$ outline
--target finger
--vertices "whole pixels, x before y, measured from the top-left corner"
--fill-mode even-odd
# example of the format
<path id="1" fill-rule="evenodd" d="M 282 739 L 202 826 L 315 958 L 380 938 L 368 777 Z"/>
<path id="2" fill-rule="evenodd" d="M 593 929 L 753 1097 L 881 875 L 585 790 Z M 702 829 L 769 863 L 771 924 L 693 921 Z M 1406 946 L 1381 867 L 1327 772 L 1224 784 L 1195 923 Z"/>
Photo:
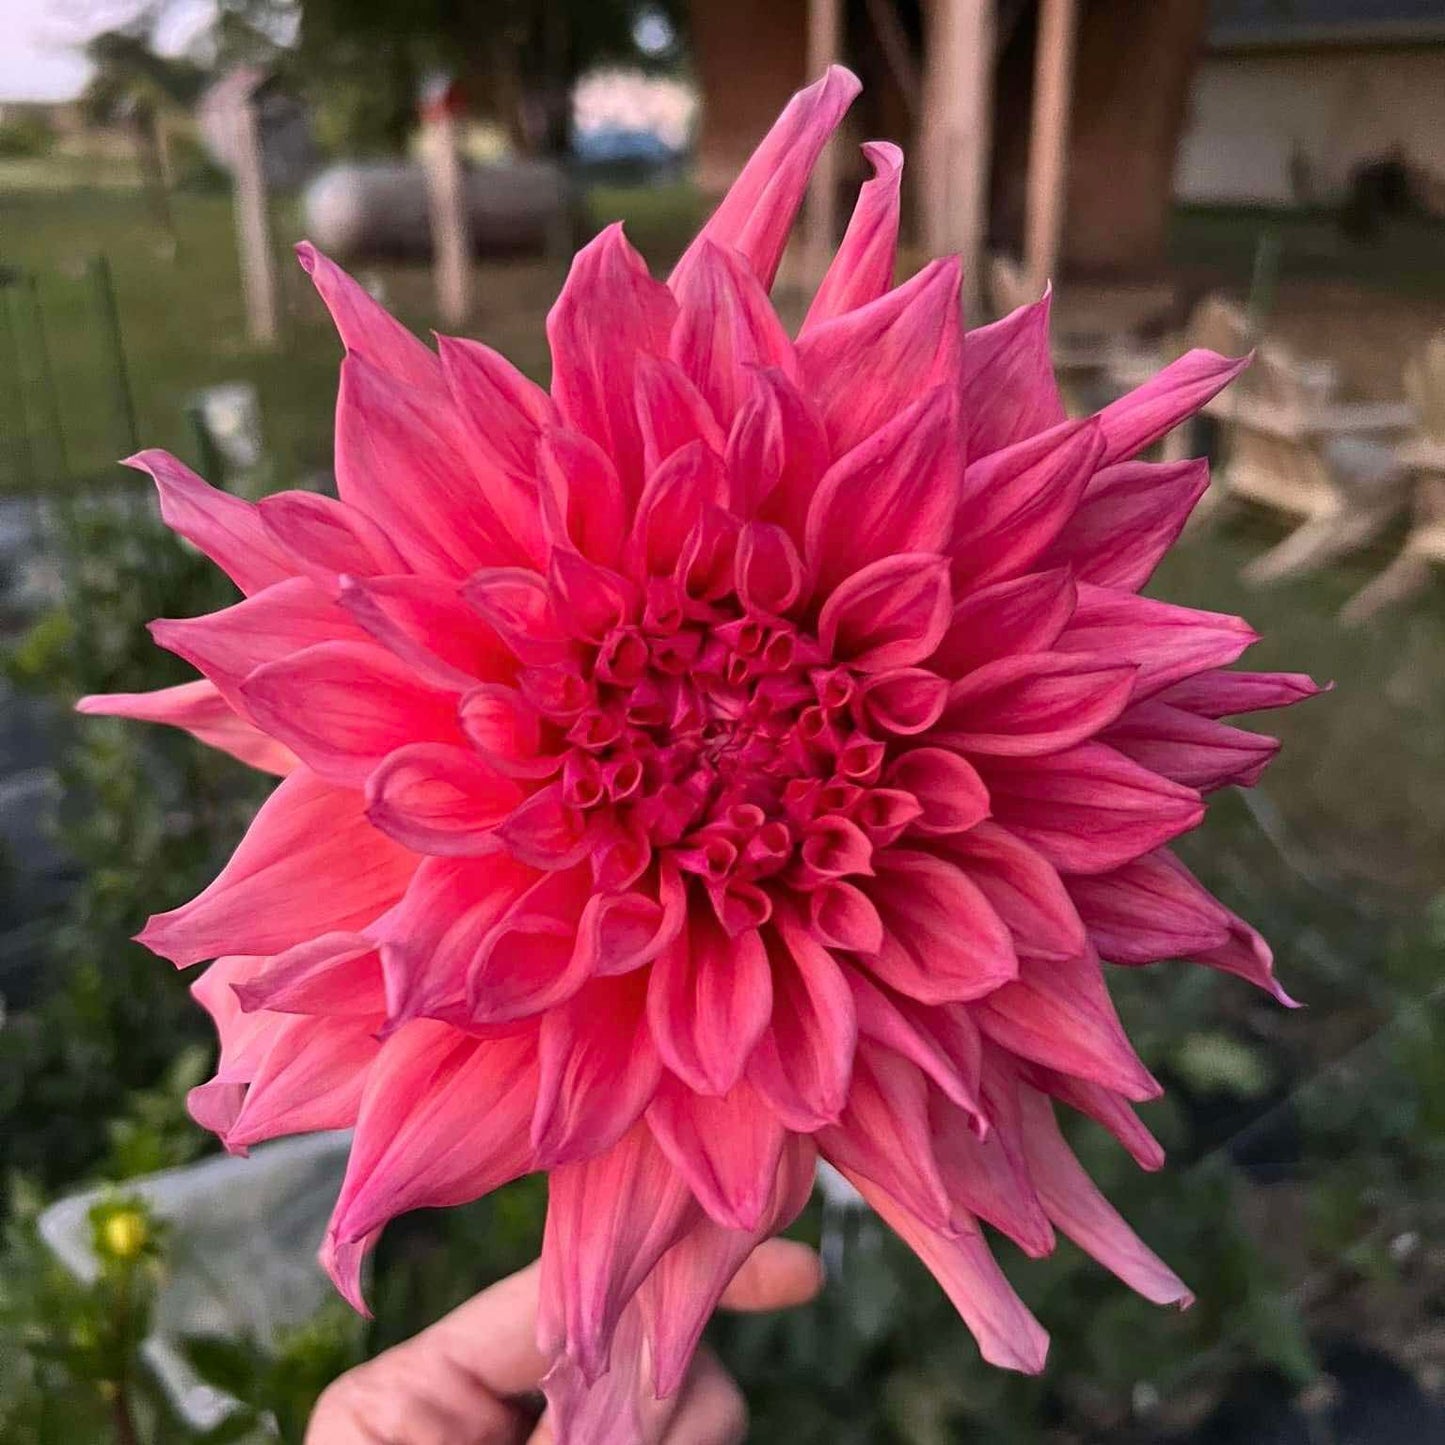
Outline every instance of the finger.
<path id="1" fill-rule="evenodd" d="M 815 1251 L 797 1241 L 774 1239 L 759 1246 L 745 1262 L 724 1293 L 720 1302 L 723 1307 L 734 1310 L 757 1311 L 785 1308 L 805 1303 L 813 1298 L 822 1287 L 824 1276 L 821 1262 Z"/>
<path id="2" fill-rule="evenodd" d="M 677 1409 L 659 1437 L 660 1445 L 736 1445 L 745 1439 L 748 1416 L 745 1400 L 739 1388 L 710 1352 L 703 1350 L 697 1356 L 680 1396 Z"/>

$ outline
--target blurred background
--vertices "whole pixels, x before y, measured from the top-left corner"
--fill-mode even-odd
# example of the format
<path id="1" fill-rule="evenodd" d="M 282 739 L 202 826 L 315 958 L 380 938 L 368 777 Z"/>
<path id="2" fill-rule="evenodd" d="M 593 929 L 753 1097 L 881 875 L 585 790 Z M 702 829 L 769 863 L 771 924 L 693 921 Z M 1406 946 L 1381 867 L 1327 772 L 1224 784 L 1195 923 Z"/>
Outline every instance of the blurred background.
<path id="1" fill-rule="evenodd" d="M 114 462 L 143 444 L 170 447 L 212 480 L 250 496 L 293 485 L 327 490 L 338 343 L 288 244 L 308 234 L 414 327 L 465 330 L 547 379 L 542 321 L 575 246 L 618 216 L 656 269 L 668 266 L 792 90 L 836 58 L 858 70 L 867 88 L 820 169 L 776 296 L 798 318 L 864 173 L 856 142 L 885 136 L 908 148 L 905 271 L 942 249 L 966 256 L 971 320 L 996 315 L 1055 283 L 1054 349 L 1070 405 L 1092 410 L 1194 343 L 1258 356 L 1245 381 L 1163 451 L 1212 455 L 1215 486 L 1152 588 L 1176 601 L 1245 614 L 1265 635 L 1251 662 L 1336 680 L 1335 693 L 1271 722 L 1287 745 L 1259 789 L 1223 794 L 1184 851 L 1191 868 L 1277 945 L 1281 980 L 1310 1007 L 1293 1015 L 1220 975 L 1173 965 L 1114 973 L 1125 1021 L 1169 1095 L 1145 1114 L 1172 1154 L 1164 1175 L 1143 1178 L 1109 1141 L 1081 1135 L 1083 1156 L 1132 1222 L 1200 1294 L 1186 1315 L 1155 1311 L 1063 1242 L 1053 1260 L 1004 1262 L 1055 1338 L 1049 1373 L 1028 1381 L 989 1370 L 923 1270 L 848 1198 L 820 1193 L 798 1230 L 824 1247 L 831 1281 L 817 1306 L 786 1318 L 718 1322 L 714 1341 L 750 1394 L 756 1441 L 1085 1445 L 1417 1445 L 1445 1439 L 1445 79 L 1445 4 L 1421 0 L 5 0 L 0 55 L 0 1291 L 0 1440 L 15 1445 L 296 1439 L 325 1381 L 534 1255 L 544 1190 L 527 1180 L 474 1207 L 402 1220 L 382 1241 L 368 1323 L 334 1300 L 310 1261 L 340 1168 L 335 1140 L 303 1140 L 228 1162 L 184 1115 L 184 1093 L 211 1069 L 209 1028 L 179 975 L 128 941 L 147 916 L 208 882 L 259 801 L 258 778 L 166 730 L 70 717 L 76 695 L 181 682 L 183 666 L 148 643 L 144 622 L 223 606 L 228 584 L 159 526 L 147 487 Z"/>

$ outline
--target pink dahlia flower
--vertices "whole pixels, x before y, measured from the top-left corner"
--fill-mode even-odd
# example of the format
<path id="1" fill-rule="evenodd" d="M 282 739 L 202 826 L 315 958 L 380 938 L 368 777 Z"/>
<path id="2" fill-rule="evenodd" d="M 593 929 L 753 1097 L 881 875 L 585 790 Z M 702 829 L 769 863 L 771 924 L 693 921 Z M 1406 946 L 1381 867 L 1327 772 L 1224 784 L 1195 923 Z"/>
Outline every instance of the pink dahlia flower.
<path id="1" fill-rule="evenodd" d="M 1082 1171 L 1055 1122 L 1058 1103 L 1099 1120 L 1147 1170 L 1163 1156 L 1131 1105 L 1159 1094 L 1113 1012 L 1102 968 L 1185 956 L 1283 995 L 1260 936 L 1211 898 L 1166 846 L 1201 820 L 1208 791 L 1255 780 L 1277 744 L 1219 720 L 1314 693 L 1307 677 L 1226 670 L 1255 638 L 1245 622 L 1137 595 L 1206 485 L 1206 465 L 1132 460 L 1233 378 L 1243 364 L 1196 350 L 1094 417 L 1067 419 L 1049 369 L 1047 299 L 965 335 L 954 256 L 893 287 L 902 155 L 880 142 L 848 232 L 796 339 L 785 332 L 767 297 L 812 164 L 858 88 L 838 69 L 793 100 L 665 285 L 612 226 L 581 251 L 548 321 L 554 380 L 544 392 L 484 345 L 444 336 L 429 350 L 311 247 L 300 252 L 346 343 L 335 434 L 339 500 L 293 491 L 250 504 L 209 487 L 165 453 L 142 453 L 168 522 L 230 574 L 246 598 L 211 616 L 154 623 L 155 639 L 197 667 L 203 680 L 149 694 L 86 698 L 80 709 L 175 724 L 282 779 L 218 879 L 191 902 L 150 919 L 141 940 L 180 967 L 215 959 L 193 990 L 220 1029 L 220 1068 L 190 1107 L 233 1151 L 293 1131 L 354 1126 L 350 1163 L 322 1253 L 339 1289 L 358 1306 L 361 1256 L 398 1213 L 470 1200 L 530 1171 L 550 1174 L 539 1331 L 561 1434 L 572 1442 L 625 1439 L 618 1412 L 639 1390 L 643 1358 L 659 1395 L 676 1390 L 713 1303 L 749 1251 L 799 1213 L 822 1155 L 927 1262 L 993 1363 L 1037 1372 L 1047 1340 L 995 1264 L 982 1223 L 1042 1256 L 1059 1228 L 1151 1301 L 1187 1304 L 1188 1290 L 1131 1232 Z"/>

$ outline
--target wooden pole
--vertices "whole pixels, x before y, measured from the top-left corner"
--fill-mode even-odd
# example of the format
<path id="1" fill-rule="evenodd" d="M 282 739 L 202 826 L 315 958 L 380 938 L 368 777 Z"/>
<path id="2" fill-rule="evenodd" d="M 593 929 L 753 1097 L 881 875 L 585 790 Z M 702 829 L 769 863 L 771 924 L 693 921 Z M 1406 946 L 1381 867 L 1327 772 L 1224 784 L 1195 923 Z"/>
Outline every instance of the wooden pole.
<path id="1" fill-rule="evenodd" d="M 991 147 L 995 29 L 995 0 L 933 0 L 928 17 L 927 49 L 920 145 L 923 170 L 921 189 L 924 239 L 929 253 L 957 252 L 963 257 L 965 304 L 968 315 L 977 317 L 981 299 Z"/>
<path id="2" fill-rule="evenodd" d="M 278 328 L 276 271 L 270 231 L 265 174 L 255 99 L 249 94 L 237 102 L 235 116 L 234 198 L 243 293 L 250 339 L 258 345 L 269 346 L 277 340 Z"/>
<path id="3" fill-rule="evenodd" d="M 1067 195 L 1069 134 L 1077 27 L 1078 0 L 1041 0 L 1037 42 L 1028 170 L 1024 260 L 1030 295 L 1037 296 L 1055 275 L 1059 260 Z"/>
<path id="4" fill-rule="evenodd" d="M 471 256 L 470 231 L 466 207 L 465 184 L 456 119 L 442 106 L 435 107 L 429 117 L 425 151 L 429 188 L 433 250 L 433 271 L 438 313 L 445 325 L 457 328 L 466 320 L 470 310 Z"/>
<path id="5" fill-rule="evenodd" d="M 839 158 L 837 137 L 826 143 L 812 174 L 805 212 L 805 282 L 809 287 L 818 284 L 827 269 L 837 239 Z M 842 43 L 842 0 L 809 0 L 807 19 L 806 84 L 820 79 L 829 66 L 839 61 Z"/>

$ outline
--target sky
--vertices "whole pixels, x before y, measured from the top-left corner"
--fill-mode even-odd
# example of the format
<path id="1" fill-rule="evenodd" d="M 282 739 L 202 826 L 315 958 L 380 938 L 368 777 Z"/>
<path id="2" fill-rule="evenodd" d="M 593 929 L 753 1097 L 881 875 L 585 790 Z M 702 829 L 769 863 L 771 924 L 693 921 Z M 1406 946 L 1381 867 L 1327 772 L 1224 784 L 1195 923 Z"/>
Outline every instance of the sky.
<path id="1" fill-rule="evenodd" d="M 57 101 L 75 98 L 88 79 L 88 67 L 76 47 L 95 32 L 125 23 L 140 7 L 139 0 L 0 0 L 5 22 L 0 31 L 0 101 Z M 175 0 L 169 7 L 157 38 L 160 50 L 173 52 L 184 47 L 211 15 L 211 0 Z"/>

